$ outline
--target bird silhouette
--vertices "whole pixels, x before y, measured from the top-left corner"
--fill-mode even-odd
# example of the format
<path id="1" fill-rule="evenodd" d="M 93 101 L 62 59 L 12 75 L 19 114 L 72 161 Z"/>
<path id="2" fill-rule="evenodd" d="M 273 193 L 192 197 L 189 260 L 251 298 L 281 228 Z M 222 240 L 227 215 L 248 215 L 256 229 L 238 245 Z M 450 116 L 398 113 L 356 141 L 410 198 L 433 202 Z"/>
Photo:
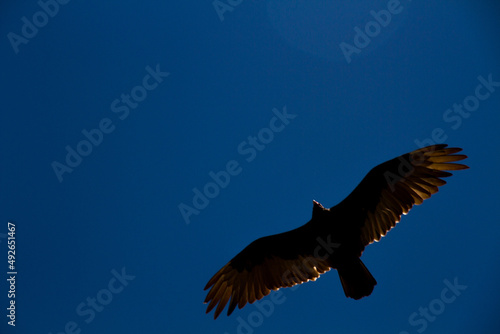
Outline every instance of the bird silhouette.
<path id="1" fill-rule="evenodd" d="M 237 306 L 241 308 L 262 298 L 274 290 L 316 280 L 319 276 L 332 268 L 337 269 L 346 298 L 360 299 L 371 294 L 377 282 L 359 258 L 367 245 L 379 240 L 400 221 L 402 214 L 407 214 L 414 205 L 418 205 L 438 191 L 438 187 L 446 183 L 442 178 L 451 176 L 450 170 L 468 169 L 466 165 L 455 163 L 468 157 L 457 153 L 463 150 L 459 148 L 447 148 L 446 143 L 422 148 L 400 156 L 374 167 L 344 201 L 328 209 L 314 200 L 311 220 L 302 226 L 287 232 L 260 238 L 252 242 L 217 272 L 206 284 L 205 290 L 210 289 L 205 300 L 208 305 L 206 314 L 215 307 L 214 320 L 218 317 L 229 301 L 228 317 Z"/>

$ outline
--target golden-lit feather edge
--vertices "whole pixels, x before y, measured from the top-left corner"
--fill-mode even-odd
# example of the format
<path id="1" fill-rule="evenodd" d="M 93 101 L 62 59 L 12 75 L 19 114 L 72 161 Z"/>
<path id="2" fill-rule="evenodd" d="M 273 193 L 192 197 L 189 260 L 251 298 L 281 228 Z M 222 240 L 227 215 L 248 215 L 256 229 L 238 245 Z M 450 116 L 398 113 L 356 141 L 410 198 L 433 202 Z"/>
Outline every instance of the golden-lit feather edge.
<path id="1" fill-rule="evenodd" d="M 300 256 L 296 259 L 292 260 L 286 260 L 276 257 L 266 258 L 262 264 L 254 266 L 250 272 L 246 270 L 239 272 L 231 266 L 231 262 L 228 263 L 217 272 L 210 280 L 205 287 L 206 290 L 211 287 L 204 302 L 209 303 L 206 313 L 208 313 L 217 305 L 214 316 L 215 320 L 223 310 L 226 304 L 230 301 L 227 313 L 228 316 L 233 312 L 236 306 L 241 309 L 247 302 L 251 304 L 269 294 L 271 290 L 277 290 L 284 287 L 289 287 L 309 281 L 314 281 L 322 274 L 332 269 L 323 260 L 310 256 L 304 257 Z"/>
<path id="2" fill-rule="evenodd" d="M 440 178 L 447 177 L 453 175 L 446 170 L 460 170 L 469 168 L 468 166 L 452 162 L 463 160 L 468 157 L 465 155 L 454 154 L 463 150 L 460 148 L 446 148 L 447 144 L 441 144 L 426 147 L 409 153 L 409 161 L 414 168 L 413 170 L 395 183 L 392 190 L 389 185 L 382 190 L 379 203 L 373 212 L 367 212 L 365 224 L 362 229 L 361 238 L 364 246 L 380 240 L 392 228 L 400 221 L 402 214 L 407 214 L 414 205 L 422 204 L 424 200 L 429 198 L 434 194 L 438 192 L 438 187 L 447 183 Z"/>

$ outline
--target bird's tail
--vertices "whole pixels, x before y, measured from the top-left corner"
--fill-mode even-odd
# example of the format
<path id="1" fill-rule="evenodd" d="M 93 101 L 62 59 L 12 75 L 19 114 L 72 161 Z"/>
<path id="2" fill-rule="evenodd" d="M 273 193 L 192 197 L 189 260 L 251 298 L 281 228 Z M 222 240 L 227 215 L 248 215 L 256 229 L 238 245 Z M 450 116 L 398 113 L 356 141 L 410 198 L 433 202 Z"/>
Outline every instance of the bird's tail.
<path id="1" fill-rule="evenodd" d="M 350 297 L 357 300 L 371 294 L 377 282 L 363 263 L 358 257 L 341 265 L 339 265 L 337 269 L 346 297 Z"/>

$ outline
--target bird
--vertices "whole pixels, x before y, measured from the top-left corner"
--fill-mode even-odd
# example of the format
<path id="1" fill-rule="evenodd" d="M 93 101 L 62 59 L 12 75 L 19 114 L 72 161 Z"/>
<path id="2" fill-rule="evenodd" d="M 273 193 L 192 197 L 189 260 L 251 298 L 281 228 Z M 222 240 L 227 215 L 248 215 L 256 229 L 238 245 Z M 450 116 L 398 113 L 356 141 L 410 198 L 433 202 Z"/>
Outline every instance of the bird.
<path id="1" fill-rule="evenodd" d="M 209 280 L 204 289 L 209 289 L 204 304 L 208 303 L 206 314 L 215 308 L 214 319 L 218 317 L 228 303 L 227 316 L 231 315 L 237 306 L 241 309 L 248 303 L 252 303 L 268 295 L 271 291 L 315 280 L 322 274 L 332 269 L 337 270 L 345 296 L 357 300 L 370 295 L 377 282 L 360 258 L 366 246 L 381 239 L 400 221 L 402 214 L 407 214 L 414 205 L 420 205 L 447 182 L 442 179 L 453 175 L 449 171 L 468 169 L 467 165 L 456 163 L 468 157 L 458 153 L 463 149 L 441 144 L 435 144 L 415 150 L 380 164 L 371 169 L 351 193 L 337 205 L 327 209 L 313 199 L 312 219 L 302 226 L 286 232 L 260 238 L 252 242 L 225 265 Z"/>

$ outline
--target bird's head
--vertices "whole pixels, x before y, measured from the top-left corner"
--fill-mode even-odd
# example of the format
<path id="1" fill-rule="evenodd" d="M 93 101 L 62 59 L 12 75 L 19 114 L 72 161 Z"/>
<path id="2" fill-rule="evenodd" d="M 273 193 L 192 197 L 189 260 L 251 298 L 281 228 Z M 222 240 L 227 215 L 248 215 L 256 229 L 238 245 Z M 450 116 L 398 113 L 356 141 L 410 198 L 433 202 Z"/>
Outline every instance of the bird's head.
<path id="1" fill-rule="evenodd" d="M 318 202 L 314 200 L 313 201 L 313 214 L 312 212 L 313 217 L 319 217 L 323 212 L 329 210 L 327 209 L 326 209 Z"/>

